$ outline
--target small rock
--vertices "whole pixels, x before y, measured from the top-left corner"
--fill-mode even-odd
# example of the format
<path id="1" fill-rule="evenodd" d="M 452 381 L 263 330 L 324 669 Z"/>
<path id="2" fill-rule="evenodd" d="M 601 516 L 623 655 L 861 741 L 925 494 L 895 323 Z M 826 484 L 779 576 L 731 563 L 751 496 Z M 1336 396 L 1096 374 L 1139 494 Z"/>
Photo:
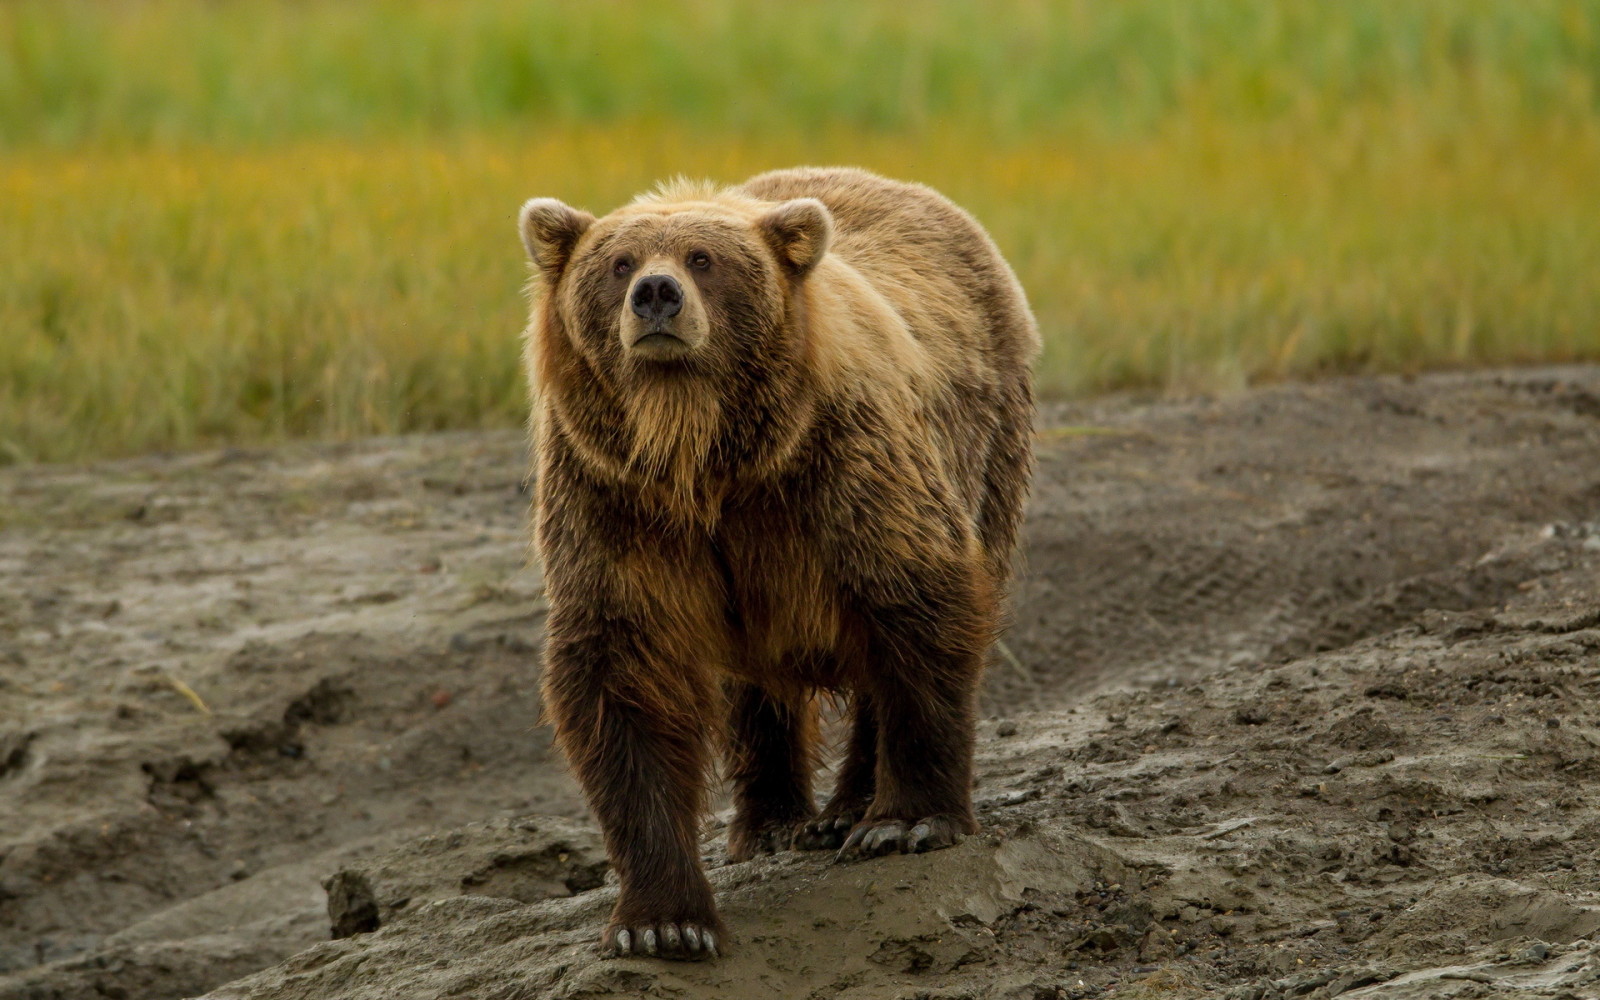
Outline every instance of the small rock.
<path id="1" fill-rule="evenodd" d="M 1409 691 L 1401 685 L 1391 682 L 1370 686 L 1364 692 L 1365 696 L 1372 698 L 1390 699 L 1403 701 L 1409 699 Z"/>
<path id="2" fill-rule="evenodd" d="M 981 800 L 977 804 L 979 808 L 990 808 L 1012 806 L 1028 802 L 1040 797 L 1042 791 L 1036 787 L 1031 789 L 1015 790 L 1002 793 L 998 795 Z"/>
<path id="3" fill-rule="evenodd" d="M 1338 974 L 1331 969 L 1296 979 L 1289 991 L 1290 995 L 1297 996 L 1308 994 L 1315 990 L 1332 982 Z"/>
<path id="4" fill-rule="evenodd" d="M 1009 720 L 998 723 L 995 731 L 997 736 L 1002 737 L 1007 737 L 1015 735 L 1017 731 L 1017 727 L 1015 723 Z"/>
<path id="5" fill-rule="evenodd" d="M 352 871 L 339 871 L 325 881 L 324 886 L 327 893 L 332 937 L 337 939 L 374 931 L 380 926 L 378 906 L 371 884 L 364 874 Z"/>

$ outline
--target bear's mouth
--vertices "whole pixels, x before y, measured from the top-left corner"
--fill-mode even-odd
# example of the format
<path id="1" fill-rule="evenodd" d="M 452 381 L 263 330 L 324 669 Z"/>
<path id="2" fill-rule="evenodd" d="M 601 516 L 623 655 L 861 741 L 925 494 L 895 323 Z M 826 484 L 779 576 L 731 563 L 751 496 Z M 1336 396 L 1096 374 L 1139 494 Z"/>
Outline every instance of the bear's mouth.
<path id="1" fill-rule="evenodd" d="M 630 344 L 630 350 L 638 356 L 652 360 L 668 360 L 679 357 L 688 352 L 690 346 L 679 337 L 662 329 L 646 333 Z"/>

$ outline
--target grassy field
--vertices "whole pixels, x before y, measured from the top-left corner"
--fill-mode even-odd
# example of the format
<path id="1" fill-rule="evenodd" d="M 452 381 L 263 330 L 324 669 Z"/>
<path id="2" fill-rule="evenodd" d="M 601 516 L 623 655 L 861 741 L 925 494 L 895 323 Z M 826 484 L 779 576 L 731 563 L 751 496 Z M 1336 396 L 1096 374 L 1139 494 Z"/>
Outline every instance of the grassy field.
<path id="1" fill-rule="evenodd" d="M 518 423 L 525 405 L 516 359 L 526 273 L 511 221 L 523 198 L 548 193 L 601 212 L 662 177 L 680 172 L 731 180 L 798 161 L 852 163 L 934 184 L 976 212 L 1017 267 L 1046 332 L 1040 384 L 1054 394 L 1136 385 L 1215 390 L 1303 373 L 1600 357 L 1600 3 L 1552 0 L 1278 3 L 1162 1 L 897 5 L 828 0 L 806 5 L 712 3 L 540 5 L 504 3 L 15 0 L 0 6 L 0 461 L 55 460 L 220 443 Z"/>

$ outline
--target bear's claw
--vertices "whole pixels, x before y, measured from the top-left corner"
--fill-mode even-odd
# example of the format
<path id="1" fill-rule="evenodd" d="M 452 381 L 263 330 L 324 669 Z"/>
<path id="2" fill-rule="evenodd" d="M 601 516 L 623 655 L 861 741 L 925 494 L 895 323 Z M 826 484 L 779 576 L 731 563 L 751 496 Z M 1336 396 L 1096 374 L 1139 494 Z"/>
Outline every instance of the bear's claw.
<path id="1" fill-rule="evenodd" d="M 769 821 L 752 830 L 737 819 L 729 833 L 727 844 L 727 860 L 731 863 L 747 861 L 759 854 L 774 854 L 791 848 L 798 835 L 796 831 L 801 828 L 799 819 Z"/>
<path id="2" fill-rule="evenodd" d="M 604 957 L 612 958 L 629 957 L 651 957 L 693 960 L 719 957 L 717 934 L 713 930 L 688 922 L 680 923 L 657 924 L 640 927 L 618 927 L 610 929 L 602 936 L 601 950 Z"/>
<path id="3" fill-rule="evenodd" d="M 835 862 L 876 857 L 893 853 L 919 853 L 953 846 L 963 838 L 960 827 L 952 817 L 940 815 L 923 818 L 908 826 L 906 821 L 894 819 L 864 820 L 852 829 L 835 856 Z"/>
<path id="4" fill-rule="evenodd" d="M 795 831 L 792 847 L 796 850 L 823 850 L 836 849 L 844 843 L 857 819 L 849 816 L 826 816 L 804 824 Z"/>

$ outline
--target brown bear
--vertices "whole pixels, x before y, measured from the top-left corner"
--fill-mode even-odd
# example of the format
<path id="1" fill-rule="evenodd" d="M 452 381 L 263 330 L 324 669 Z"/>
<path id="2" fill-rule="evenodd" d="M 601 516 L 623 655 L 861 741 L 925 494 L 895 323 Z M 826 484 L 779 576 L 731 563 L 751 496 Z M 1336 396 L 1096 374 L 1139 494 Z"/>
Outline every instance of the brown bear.
<path id="1" fill-rule="evenodd" d="M 734 188 L 671 182 L 601 219 L 551 199 L 530 200 L 520 212 L 521 235 L 539 277 L 526 342 L 536 448 L 535 534 L 548 594 L 543 695 L 558 740 L 602 828 L 621 890 L 601 945 L 606 954 L 712 957 L 727 939 L 697 855 L 713 751 L 724 749 L 736 807 L 727 842 L 731 861 L 767 850 L 840 848 L 841 858 L 945 848 L 976 829 L 970 799 L 975 689 L 994 636 L 1031 470 L 1032 366 L 1039 335 L 1018 280 L 974 218 L 931 189 L 851 169 L 806 169 L 766 173 Z M 812 800 L 818 692 L 848 694 L 853 724 L 834 791 L 819 813 Z"/>

